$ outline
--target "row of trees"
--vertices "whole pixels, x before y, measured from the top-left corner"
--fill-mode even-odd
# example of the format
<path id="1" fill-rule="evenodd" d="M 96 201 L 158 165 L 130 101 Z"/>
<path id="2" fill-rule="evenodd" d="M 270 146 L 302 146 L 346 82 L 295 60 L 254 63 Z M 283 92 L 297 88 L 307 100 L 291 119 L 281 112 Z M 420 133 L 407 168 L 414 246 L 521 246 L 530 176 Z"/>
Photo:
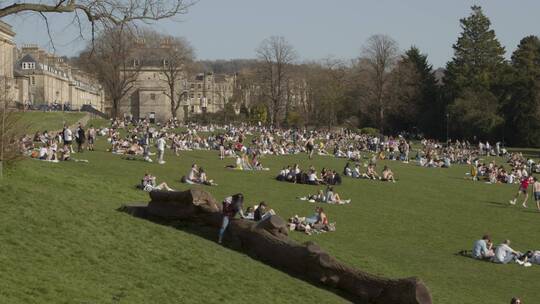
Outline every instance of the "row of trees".
<path id="1" fill-rule="evenodd" d="M 462 32 L 453 46 L 454 55 L 444 69 L 434 70 L 426 55 L 414 46 L 401 53 L 393 38 L 384 35 L 374 35 L 367 40 L 358 59 L 346 61 L 329 58 L 317 62 L 297 63 L 298 58 L 293 46 L 282 37 L 271 37 L 263 41 L 256 51 L 258 60 L 245 65 L 240 72 L 241 86 L 239 102 L 246 102 L 246 96 L 250 96 L 248 103 L 263 105 L 268 113 L 267 123 L 276 125 L 289 124 L 305 124 L 321 126 L 347 125 L 357 127 L 374 127 L 385 133 L 408 131 L 442 139 L 447 137 L 476 139 L 503 140 L 513 145 L 536 146 L 540 141 L 540 122 L 537 118 L 540 110 L 540 39 L 534 35 L 523 38 L 509 61 L 504 59 L 505 50 L 498 41 L 489 21 L 479 6 L 473 6 L 471 14 L 460 20 Z"/>

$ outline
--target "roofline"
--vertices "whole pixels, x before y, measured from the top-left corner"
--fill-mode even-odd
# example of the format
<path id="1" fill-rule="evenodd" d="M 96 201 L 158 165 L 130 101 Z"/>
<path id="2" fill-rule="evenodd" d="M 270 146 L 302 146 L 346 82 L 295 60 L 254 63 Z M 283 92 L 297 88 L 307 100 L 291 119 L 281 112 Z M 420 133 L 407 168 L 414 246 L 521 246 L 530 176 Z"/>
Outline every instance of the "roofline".
<path id="1" fill-rule="evenodd" d="M 0 30 L 1 30 L 6 33 L 12 36 L 14 36 L 17 34 L 12 30 L 12 26 L 7 23 L 4 22 L 0 20 Z"/>

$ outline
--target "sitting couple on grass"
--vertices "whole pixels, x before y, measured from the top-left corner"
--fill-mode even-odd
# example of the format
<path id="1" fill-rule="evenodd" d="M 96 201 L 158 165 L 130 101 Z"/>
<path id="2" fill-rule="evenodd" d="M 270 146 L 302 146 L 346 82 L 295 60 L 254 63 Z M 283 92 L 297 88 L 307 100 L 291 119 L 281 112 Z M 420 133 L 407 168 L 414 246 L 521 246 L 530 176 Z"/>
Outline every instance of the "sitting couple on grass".
<path id="1" fill-rule="evenodd" d="M 335 223 L 329 223 L 328 218 L 322 207 L 316 207 L 315 214 L 309 217 L 299 217 L 296 215 L 290 219 L 288 224 L 289 230 L 294 231 L 294 230 L 303 232 L 309 235 L 316 233 L 320 233 L 324 232 L 335 231 Z"/>
<path id="2" fill-rule="evenodd" d="M 322 203 L 337 204 L 347 204 L 351 202 L 351 200 L 350 199 L 346 200 L 342 200 L 340 196 L 337 192 L 334 191 L 333 187 L 329 186 L 328 186 L 324 192 L 321 188 L 317 194 L 306 196 L 308 197 L 300 197 L 299 199 L 304 201 L 306 200 L 313 203 L 316 202 Z"/>
<path id="3" fill-rule="evenodd" d="M 503 264 L 507 264 L 514 261 L 518 264 L 529 268 L 533 263 L 540 264 L 540 251 L 528 251 L 524 254 L 511 248 L 510 245 L 511 244 L 510 240 L 506 240 L 501 244 L 494 248 L 493 243 L 489 235 L 485 235 L 479 240 L 475 241 L 471 255 L 475 259 L 490 261 L 494 263 Z"/>
<path id="4" fill-rule="evenodd" d="M 383 170 L 381 175 L 378 174 L 376 170 L 376 165 L 372 163 L 368 165 L 365 173 L 361 173 L 360 167 L 359 163 L 355 164 L 354 169 L 348 161 L 343 170 L 343 174 L 350 177 L 355 178 L 362 178 L 376 180 L 386 181 L 395 183 L 395 179 L 394 174 L 388 166 L 384 166 Z"/>
<path id="5" fill-rule="evenodd" d="M 158 185 L 156 181 L 156 177 L 148 173 L 145 173 L 145 174 L 137 188 L 147 192 L 156 191 L 175 191 L 166 184 L 168 183 L 163 182 Z"/>
<path id="6" fill-rule="evenodd" d="M 251 160 L 249 159 L 248 154 L 244 153 L 241 154 L 243 155 L 237 154 L 236 157 L 236 164 L 234 165 L 230 165 L 224 166 L 229 169 L 230 169 L 246 171 L 267 171 L 270 169 L 268 168 L 263 167 L 259 160 L 259 154 L 257 153 L 253 153 Z"/>
<path id="7" fill-rule="evenodd" d="M 217 186 L 217 185 L 212 179 L 208 179 L 206 173 L 202 167 L 198 167 L 198 165 L 197 164 L 193 164 L 187 176 L 182 176 L 181 180 L 183 183 L 192 184 L 198 184 L 210 186 Z"/>

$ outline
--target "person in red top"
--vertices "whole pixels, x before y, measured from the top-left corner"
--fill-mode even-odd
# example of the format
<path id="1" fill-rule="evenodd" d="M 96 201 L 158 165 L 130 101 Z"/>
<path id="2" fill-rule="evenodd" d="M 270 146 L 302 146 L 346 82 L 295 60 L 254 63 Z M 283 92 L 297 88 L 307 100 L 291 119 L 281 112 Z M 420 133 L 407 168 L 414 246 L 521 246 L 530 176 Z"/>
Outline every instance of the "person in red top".
<path id="1" fill-rule="evenodd" d="M 518 198 L 522 192 L 525 196 L 522 206 L 526 208 L 527 207 L 528 195 L 528 189 L 529 185 L 532 181 L 532 177 L 523 177 L 520 183 L 520 187 L 513 200 L 509 200 L 511 205 L 515 205 Z"/>
<path id="2" fill-rule="evenodd" d="M 243 211 L 243 193 L 239 193 L 225 198 L 223 201 L 222 216 L 223 214 L 222 226 L 219 233 L 218 243 L 222 243 L 223 236 L 225 231 L 228 226 L 231 219 L 235 217 L 237 213 L 240 213 L 241 218 L 245 218 Z"/>

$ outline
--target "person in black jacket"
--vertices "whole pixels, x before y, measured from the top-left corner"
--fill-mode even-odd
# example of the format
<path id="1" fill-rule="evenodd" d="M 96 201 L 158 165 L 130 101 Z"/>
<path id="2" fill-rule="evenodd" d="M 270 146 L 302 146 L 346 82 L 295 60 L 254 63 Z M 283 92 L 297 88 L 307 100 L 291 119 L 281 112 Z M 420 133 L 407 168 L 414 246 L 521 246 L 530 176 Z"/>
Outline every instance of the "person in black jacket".
<path id="1" fill-rule="evenodd" d="M 83 150 L 83 145 L 85 141 L 85 132 L 81 123 L 79 123 L 76 132 L 76 133 L 77 152 L 82 154 Z"/>

